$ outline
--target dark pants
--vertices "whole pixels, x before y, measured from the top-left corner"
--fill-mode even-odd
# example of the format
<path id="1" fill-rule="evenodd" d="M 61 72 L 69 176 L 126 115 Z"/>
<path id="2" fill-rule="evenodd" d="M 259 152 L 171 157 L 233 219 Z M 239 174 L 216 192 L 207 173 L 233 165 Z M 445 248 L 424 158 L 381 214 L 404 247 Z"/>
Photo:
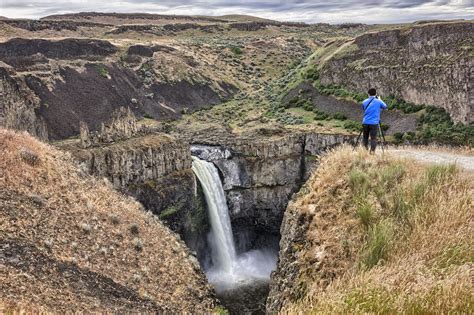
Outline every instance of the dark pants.
<path id="1" fill-rule="evenodd" d="M 364 145 L 366 149 L 368 149 L 368 145 L 369 135 L 370 135 L 371 142 L 370 140 L 371 147 L 370 149 L 373 153 L 374 152 L 376 148 L 377 142 L 378 124 L 363 124 L 363 145 Z"/>

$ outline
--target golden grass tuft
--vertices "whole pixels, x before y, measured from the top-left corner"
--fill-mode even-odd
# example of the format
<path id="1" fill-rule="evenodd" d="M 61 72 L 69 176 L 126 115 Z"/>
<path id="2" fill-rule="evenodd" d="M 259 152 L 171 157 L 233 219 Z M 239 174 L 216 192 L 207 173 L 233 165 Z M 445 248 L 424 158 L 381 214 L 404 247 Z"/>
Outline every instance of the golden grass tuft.
<path id="1" fill-rule="evenodd" d="M 156 306 L 161 309 L 177 312 L 211 312 L 215 304 L 211 290 L 202 274 L 188 257 L 189 253 L 183 242 L 150 213 L 146 213 L 139 203 L 114 191 L 107 180 L 96 179 L 83 173 L 75 166 L 71 155 L 40 142 L 26 134 L 0 129 L 0 219 L 2 249 L 11 250 L 13 245 L 31 252 L 27 255 L 19 255 L 24 264 L 20 266 L 15 259 L 8 260 L 0 294 L 0 304 L 4 310 L 32 309 L 50 312 L 150 312 Z M 74 274 L 94 274 L 96 285 L 84 287 L 82 282 L 71 283 Z M 46 262 L 60 267 L 50 271 Z M 44 257 L 36 262 L 30 262 L 35 257 Z M 22 268 L 26 262 L 31 264 L 29 269 Z M 60 268 L 65 268 L 72 273 L 62 273 Z M 116 290 L 120 289 L 123 295 L 117 295 Z M 50 276 L 41 278 L 51 272 Z"/>
<path id="2" fill-rule="evenodd" d="M 283 312 L 294 313 L 417 313 L 470 313 L 474 308 L 472 275 L 474 271 L 472 186 L 454 166 L 428 166 L 390 156 L 371 156 L 362 150 L 356 151 L 346 147 L 335 150 L 323 158 L 320 166 L 292 205 L 293 210 L 309 213 L 313 216 L 307 235 L 307 244 L 298 255 L 301 266 L 298 278 L 305 288 L 303 295 L 284 305 Z"/>

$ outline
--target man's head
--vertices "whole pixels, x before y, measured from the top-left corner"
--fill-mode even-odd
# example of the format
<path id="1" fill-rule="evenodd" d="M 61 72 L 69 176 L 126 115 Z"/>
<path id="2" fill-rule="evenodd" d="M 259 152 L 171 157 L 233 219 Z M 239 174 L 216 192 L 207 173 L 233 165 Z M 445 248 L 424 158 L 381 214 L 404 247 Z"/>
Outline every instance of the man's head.
<path id="1" fill-rule="evenodd" d="M 368 91 L 369 96 L 376 96 L 377 93 L 375 88 L 370 88 Z"/>

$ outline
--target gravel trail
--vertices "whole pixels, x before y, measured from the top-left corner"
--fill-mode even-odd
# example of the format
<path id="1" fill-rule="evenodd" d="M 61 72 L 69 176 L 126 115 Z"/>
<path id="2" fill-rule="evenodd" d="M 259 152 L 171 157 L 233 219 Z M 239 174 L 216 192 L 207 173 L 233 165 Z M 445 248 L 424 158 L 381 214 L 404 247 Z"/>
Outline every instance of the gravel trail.
<path id="1" fill-rule="evenodd" d="M 466 171 L 474 171 L 474 156 L 452 153 L 432 151 L 415 149 L 391 149 L 387 151 L 393 154 L 401 157 L 414 159 L 421 162 L 439 164 L 456 164 L 460 168 Z"/>

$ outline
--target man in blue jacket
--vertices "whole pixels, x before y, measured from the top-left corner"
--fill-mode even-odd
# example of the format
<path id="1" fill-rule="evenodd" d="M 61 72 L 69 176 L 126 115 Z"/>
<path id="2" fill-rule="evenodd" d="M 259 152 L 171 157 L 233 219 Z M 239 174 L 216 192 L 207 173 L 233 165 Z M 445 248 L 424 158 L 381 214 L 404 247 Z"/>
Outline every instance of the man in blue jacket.
<path id="1" fill-rule="evenodd" d="M 363 111 L 364 109 L 363 128 L 363 143 L 366 149 L 368 149 L 368 145 L 369 135 L 371 140 L 370 152 L 373 154 L 375 151 L 377 143 L 377 136 L 380 120 L 380 115 L 382 110 L 387 108 L 386 104 L 377 96 L 376 88 L 372 88 L 368 90 L 369 98 L 363 101 L 362 106 Z"/>

